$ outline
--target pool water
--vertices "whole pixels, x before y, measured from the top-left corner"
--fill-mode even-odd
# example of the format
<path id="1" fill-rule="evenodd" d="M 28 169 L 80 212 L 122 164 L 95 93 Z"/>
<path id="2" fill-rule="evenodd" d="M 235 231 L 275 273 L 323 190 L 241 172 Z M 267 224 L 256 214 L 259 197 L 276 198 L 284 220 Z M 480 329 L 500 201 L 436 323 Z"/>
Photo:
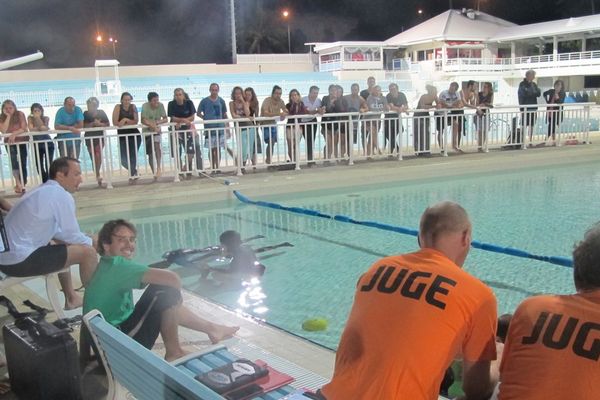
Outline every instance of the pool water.
<path id="1" fill-rule="evenodd" d="M 182 276 L 186 289 L 237 310 L 252 314 L 274 325 L 333 349 L 336 348 L 351 305 L 357 278 L 376 260 L 384 256 L 417 250 L 415 237 L 340 222 L 247 205 L 232 200 L 213 207 L 191 204 L 184 207 L 137 210 L 130 215 L 118 215 L 131 219 L 138 228 L 138 260 L 149 263 L 158 260 L 165 251 L 180 248 L 197 248 L 216 244 L 221 231 L 237 229 L 244 238 L 260 235 L 265 236 L 247 243 L 255 248 L 289 242 L 294 247 L 282 247 L 259 255 L 268 269 L 259 283 L 249 283 L 244 286 L 215 285 L 213 281 L 201 279 L 196 268 L 171 267 Z M 446 199 L 457 201 L 468 210 L 474 226 L 473 239 L 518 248 L 537 254 L 569 256 L 574 243 L 581 238 L 585 230 L 598 219 L 600 179 L 599 163 L 553 169 L 533 169 L 510 173 L 411 182 L 306 193 L 261 198 L 270 201 L 318 210 L 330 214 L 343 214 L 359 219 L 417 228 L 420 215 L 427 205 Z M 512 312 L 525 297 L 540 293 L 568 293 L 574 291 L 571 268 L 473 249 L 466 260 L 465 269 L 485 282 L 494 290 L 499 302 L 499 313 Z M 302 331 L 302 322 L 315 316 L 329 320 L 328 330 L 320 332 Z M 82 226 L 89 230 L 98 230 L 102 222 L 113 215 L 84 220 Z"/>

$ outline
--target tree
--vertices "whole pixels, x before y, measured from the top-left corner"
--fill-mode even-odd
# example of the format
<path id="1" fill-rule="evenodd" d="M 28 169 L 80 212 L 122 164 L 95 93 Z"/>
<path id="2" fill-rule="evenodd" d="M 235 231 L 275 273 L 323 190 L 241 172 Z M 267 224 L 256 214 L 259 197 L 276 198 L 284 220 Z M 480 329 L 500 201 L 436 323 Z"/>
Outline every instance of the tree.
<path id="1" fill-rule="evenodd" d="M 248 25 L 244 32 L 244 40 L 248 46 L 248 53 L 263 53 L 284 52 L 287 48 L 287 34 L 283 27 L 281 20 L 277 13 L 277 10 L 267 10 L 262 7 L 262 1 L 258 0 L 251 18 L 252 23 Z"/>

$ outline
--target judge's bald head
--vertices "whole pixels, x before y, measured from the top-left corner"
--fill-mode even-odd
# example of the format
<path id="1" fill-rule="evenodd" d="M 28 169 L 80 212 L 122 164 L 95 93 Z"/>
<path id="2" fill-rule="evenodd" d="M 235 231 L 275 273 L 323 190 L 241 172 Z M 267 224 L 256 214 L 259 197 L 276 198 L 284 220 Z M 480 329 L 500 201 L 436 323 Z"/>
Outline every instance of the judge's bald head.
<path id="1" fill-rule="evenodd" d="M 456 203 L 448 201 L 443 201 L 427 208 L 423 214 L 420 221 L 419 242 L 422 248 L 431 248 L 440 251 L 453 261 L 458 265 L 462 266 L 470 248 L 471 236 L 471 224 L 467 212 L 463 207 Z"/>

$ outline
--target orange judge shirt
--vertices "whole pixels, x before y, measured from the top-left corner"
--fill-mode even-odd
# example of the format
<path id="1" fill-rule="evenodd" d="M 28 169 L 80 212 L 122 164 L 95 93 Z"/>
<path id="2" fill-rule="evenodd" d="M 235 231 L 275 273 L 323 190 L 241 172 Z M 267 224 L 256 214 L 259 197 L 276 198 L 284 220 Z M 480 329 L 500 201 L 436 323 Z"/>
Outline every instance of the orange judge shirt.
<path id="1" fill-rule="evenodd" d="M 577 400 L 600 399 L 600 289 L 592 292 L 570 295 L 538 296 L 526 299 L 518 307 L 511 321 L 500 368 L 501 376 L 499 399 L 555 400 L 572 399 Z"/>
<path id="2" fill-rule="evenodd" d="M 331 382 L 321 389 L 327 400 L 385 400 L 403 399 L 422 400 L 437 399 L 444 372 L 459 353 L 469 361 L 490 361 L 496 359 L 495 334 L 497 319 L 496 300 L 490 288 L 463 270 L 441 253 L 432 249 L 423 249 L 414 253 L 389 257 L 379 260 L 359 279 L 353 305 L 337 351 L 334 374 Z"/>

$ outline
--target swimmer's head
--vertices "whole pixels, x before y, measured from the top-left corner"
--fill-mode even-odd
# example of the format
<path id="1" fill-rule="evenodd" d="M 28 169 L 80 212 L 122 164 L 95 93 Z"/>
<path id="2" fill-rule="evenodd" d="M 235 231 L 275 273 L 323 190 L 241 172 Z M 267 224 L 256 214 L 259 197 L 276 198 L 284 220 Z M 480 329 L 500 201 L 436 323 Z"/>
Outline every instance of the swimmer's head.
<path id="1" fill-rule="evenodd" d="M 219 241 L 220 239 L 220 244 L 228 250 L 236 249 L 241 246 L 242 242 L 240 234 L 237 231 L 230 230 L 223 232 L 220 236 Z"/>

